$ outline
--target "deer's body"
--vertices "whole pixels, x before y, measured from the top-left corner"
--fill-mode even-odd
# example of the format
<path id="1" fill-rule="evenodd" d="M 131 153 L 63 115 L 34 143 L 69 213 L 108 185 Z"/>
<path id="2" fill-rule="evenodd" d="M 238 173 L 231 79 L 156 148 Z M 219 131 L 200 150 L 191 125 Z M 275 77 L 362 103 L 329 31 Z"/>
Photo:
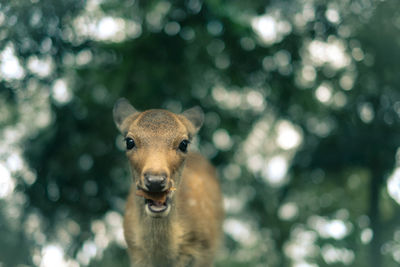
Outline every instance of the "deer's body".
<path id="1" fill-rule="evenodd" d="M 207 267 L 213 265 L 214 256 L 219 244 L 223 215 L 221 194 L 214 167 L 198 153 L 187 152 L 186 147 L 190 140 L 200 127 L 203 119 L 202 113 L 197 109 L 192 109 L 180 114 L 176 114 L 163 110 L 151 110 L 140 113 L 133 109 L 126 100 L 120 100 L 114 107 L 114 119 L 118 127 L 127 140 L 127 155 L 130 162 L 134 183 L 131 188 L 127 202 L 124 220 L 124 232 L 131 260 L 132 266 L 161 266 L 165 267 L 202 266 Z M 153 198 L 154 194 L 162 195 L 164 199 Z M 145 192 L 147 199 L 137 191 Z"/>
<path id="2" fill-rule="evenodd" d="M 215 205 L 221 202 L 218 183 L 215 178 L 215 171 L 206 160 L 197 154 L 189 154 L 182 175 L 182 181 L 175 194 L 175 206 L 171 211 L 168 219 L 155 219 L 141 215 L 141 199 L 136 200 L 136 188 L 132 186 L 127 205 L 124 223 L 125 237 L 134 262 L 139 266 L 192 266 L 211 266 L 220 233 L 220 225 L 222 218 L 222 213 L 220 205 Z"/>

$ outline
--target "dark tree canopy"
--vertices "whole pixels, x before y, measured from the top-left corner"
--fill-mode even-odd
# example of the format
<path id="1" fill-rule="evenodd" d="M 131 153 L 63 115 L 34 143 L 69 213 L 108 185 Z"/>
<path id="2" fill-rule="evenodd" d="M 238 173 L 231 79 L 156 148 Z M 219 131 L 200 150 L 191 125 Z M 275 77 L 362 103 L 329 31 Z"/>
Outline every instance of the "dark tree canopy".
<path id="1" fill-rule="evenodd" d="M 125 202 L 131 180 L 123 150 L 123 141 L 112 120 L 112 108 L 117 98 L 126 97 L 139 110 L 161 107 L 178 113 L 197 104 L 205 111 L 205 122 L 194 145 L 217 166 L 225 200 L 224 244 L 218 255 L 217 266 L 347 266 L 394 267 L 400 264 L 400 80 L 400 5 L 397 0 L 343 0 L 243 1 L 191 0 L 180 1 L 104 0 L 23 1 L 14 0 L 0 2 L 0 237 L 0 266 L 129 266 L 121 226 Z"/>

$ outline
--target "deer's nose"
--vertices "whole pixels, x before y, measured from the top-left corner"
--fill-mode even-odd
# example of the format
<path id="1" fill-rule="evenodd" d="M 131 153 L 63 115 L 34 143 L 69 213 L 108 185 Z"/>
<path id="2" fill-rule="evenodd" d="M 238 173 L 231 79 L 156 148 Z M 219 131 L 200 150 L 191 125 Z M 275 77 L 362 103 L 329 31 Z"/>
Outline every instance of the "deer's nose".
<path id="1" fill-rule="evenodd" d="M 163 173 L 161 174 L 144 173 L 144 179 L 145 185 L 147 188 L 149 192 L 160 192 L 164 190 L 165 188 L 167 179 L 167 175 Z"/>

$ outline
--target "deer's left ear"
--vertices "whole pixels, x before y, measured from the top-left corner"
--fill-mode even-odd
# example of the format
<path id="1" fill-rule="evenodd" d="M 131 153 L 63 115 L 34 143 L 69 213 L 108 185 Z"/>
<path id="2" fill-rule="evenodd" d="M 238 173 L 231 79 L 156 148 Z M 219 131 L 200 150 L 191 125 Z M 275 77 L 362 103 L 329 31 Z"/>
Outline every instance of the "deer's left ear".
<path id="1" fill-rule="evenodd" d="M 204 121 L 204 114 L 202 110 L 199 106 L 196 106 L 186 110 L 182 113 L 180 114 L 183 115 L 192 125 L 194 130 L 192 134 L 196 134 L 201 127 Z"/>
<path id="2" fill-rule="evenodd" d="M 119 130 L 123 135 L 125 131 L 126 131 L 124 125 L 124 121 L 130 116 L 138 112 L 137 111 L 131 104 L 130 104 L 128 100 L 124 98 L 119 98 L 121 99 L 118 99 L 114 106 L 113 111 L 113 118 L 116 125 Z"/>

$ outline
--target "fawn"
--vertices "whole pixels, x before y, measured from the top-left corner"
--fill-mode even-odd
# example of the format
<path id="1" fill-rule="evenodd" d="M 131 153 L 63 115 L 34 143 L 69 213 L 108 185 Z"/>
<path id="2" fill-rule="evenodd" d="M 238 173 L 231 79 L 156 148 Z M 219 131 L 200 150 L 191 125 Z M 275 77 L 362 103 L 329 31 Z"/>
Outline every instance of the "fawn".
<path id="1" fill-rule="evenodd" d="M 125 99 L 121 97 L 114 106 L 113 115 L 115 124 L 125 138 L 126 150 L 133 180 L 126 206 L 124 218 L 124 234 L 127 244 L 132 266 L 146 267 L 155 266 L 165 267 L 202 266 L 207 267 L 212 266 L 221 235 L 221 226 L 223 218 L 222 198 L 220 188 L 214 167 L 200 154 L 188 151 L 190 142 L 201 126 L 204 119 L 203 113 L 199 107 L 190 108 L 179 115 L 166 110 L 156 109 L 139 112 Z"/>

